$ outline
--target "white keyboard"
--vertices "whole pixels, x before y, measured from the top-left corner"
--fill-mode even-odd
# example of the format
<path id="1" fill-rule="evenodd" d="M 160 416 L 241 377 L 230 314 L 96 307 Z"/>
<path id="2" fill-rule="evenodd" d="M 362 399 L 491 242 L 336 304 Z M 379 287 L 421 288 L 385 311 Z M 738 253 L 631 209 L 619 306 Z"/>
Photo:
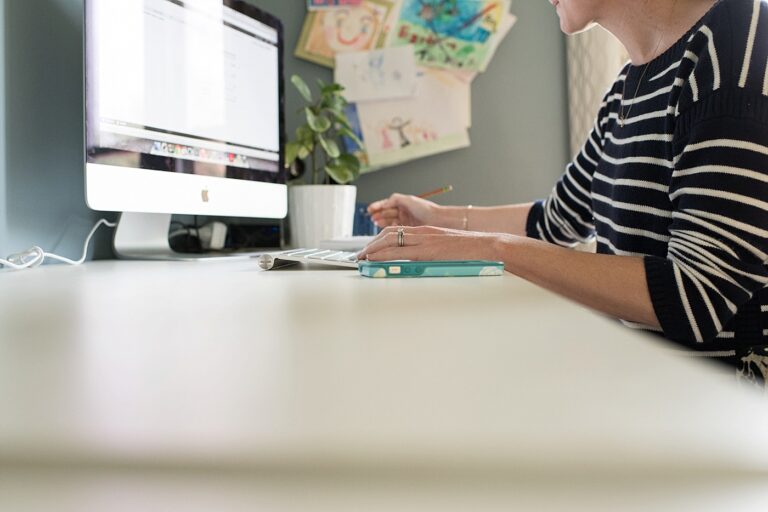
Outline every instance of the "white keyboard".
<path id="1" fill-rule="evenodd" d="M 312 249 L 301 248 L 274 253 L 267 253 L 263 254 L 257 258 L 259 266 L 264 270 L 268 270 L 299 262 L 333 266 L 344 268 L 357 268 L 357 263 L 356 252 L 334 250 Z"/>

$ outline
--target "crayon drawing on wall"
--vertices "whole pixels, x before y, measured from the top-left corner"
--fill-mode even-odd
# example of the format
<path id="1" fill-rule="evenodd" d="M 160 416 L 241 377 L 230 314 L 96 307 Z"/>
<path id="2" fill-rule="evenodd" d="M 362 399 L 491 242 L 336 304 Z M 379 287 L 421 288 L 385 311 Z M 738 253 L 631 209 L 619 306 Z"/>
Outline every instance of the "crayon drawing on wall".
<path id="1" fill-rule="evenodd" d="M 407 44 L 415 45 L 417 60 L 423 65 L 442 68 L 479 71 L 484 68 L 492 52 L 495 34 L 500 31 L 503 21 L 509 10 L 510 4 L 509 0 L 403 0 L 398 20 L 392 34 L 390 43 L 395 46 Z"/>
<path id="2" fill-rule="evenodd" d="M 358 7 L 347 5 L 352 0 L 306 0 L 312 8 L 307 14 L 296 51 L 297 56 L 335 69 L 334 81 L 344 87 L 349 104 L 347 111 L 355 137 L 348 137 L 343 141 L 347 149 L 358 156 L 366 172 L 469 146 L 471 121 L 471 84 L 477 75 L 486 71 L 497 50 L 518 19 L 510 13 L 511 0 L 361 0 Z"/>
<path id="3" fill-rule="evenodd" d="M 360 52 L 339 54 L 336 59 L 335 81 L 345 87 L 345 97 L 351 102 L 384 100 L 414 96 L 417 85 L 418 75 L 412 47 L 407 46 L 392 48 L 386 48 L 369 52 Z"/>
<path id="4" fill-rule="evenodd" d="M 384 101 L 358 103 L 357 108 L 369 163 L 373 167 L 391 165 L 409 160 L 469 146 L 468 129 L 471 123 L 469 107 L 470 103 L 470 85 L 443 71 L 429 70 L 420 75 L 418 91 L 412 98 Z M 445 108 L 446 105 L 456 105 L 460 108 Z"/>
<path id="5" fill-rule="evenodd" d="M 336 53 L 369 51 L 383 46 L 385 23 L 393 5 L 385 0 L 363 0 L 359 7 L 340 7 L 326 10 L 310 12 L 306 17 L 296 52 L 298 57 L 329 67 L 333 67 Z"/>

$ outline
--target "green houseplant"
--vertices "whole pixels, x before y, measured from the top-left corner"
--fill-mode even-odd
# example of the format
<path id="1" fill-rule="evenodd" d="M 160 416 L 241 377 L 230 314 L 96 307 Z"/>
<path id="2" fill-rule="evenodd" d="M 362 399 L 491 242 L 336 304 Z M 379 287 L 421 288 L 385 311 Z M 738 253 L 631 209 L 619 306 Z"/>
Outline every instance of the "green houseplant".
<path id="1" fill-rule="evenodd" d="M 354 132 L 345 112 L 348 103 L 343 96 L 343 86 L 318 81 L 319 91 L 316 97 L 303 79 L 294 74 L 291 81 L 307 104 L 298 109 L 304 122 L 295 130 L 295 139 L 288 142 L 285 148 L 285 166 L 292 169 L 297 167 L 298 161 L 305 162 L 305 173 L 294 173 L 289 189 L 289 209 L 291 242 L 294 247 L 321 247 L 322 241 L 352 236 L 356 194 L 356 187 L 348 184 L 359 176 L 361 164 L 357 157 L 343 149 L 342 137 L 347 137 L 362 147 L 362 143 Z"/>
<path id="2" fill-rule="evenodd" d="M 360 174 L 360 162 L 356 156 L 343 150 L 342 136 L 348 137 L 362 147 L 362 143 L 352 129 L 345 111 L 347 102 L 343 95 L 343 87 L 338 84 L 327 84 L 318 79 L 319 93 L 315 100 L 310 88 L 302 78 L 293 74 L 291 81 L 307 104 L 300 110 L 307 121 L 296 129 L 295 140 L 287 143 L 285 165 L 290 168 L 296 160 L 309 160 L 310 184 L 328 184 L 332 180 L 339 184 L 346 184 L 355 180 Z"/>

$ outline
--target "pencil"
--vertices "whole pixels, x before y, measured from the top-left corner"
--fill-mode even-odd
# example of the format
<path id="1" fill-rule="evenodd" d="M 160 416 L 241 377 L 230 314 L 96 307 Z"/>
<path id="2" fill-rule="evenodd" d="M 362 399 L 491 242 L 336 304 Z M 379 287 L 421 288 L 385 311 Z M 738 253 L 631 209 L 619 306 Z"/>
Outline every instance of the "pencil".
<path id="1" fill-rule="evenodd" d="M 417 197 L 425 199 L 431 197 L 452 191 L 453 189 L 452 185 L 448 185 L 428 192 L 426 192 L 418 195 Z"/>
<path id="2" fill-rule="evenodd" d="M 415 196 L 424 199 L 438 195 L 449 192 L 453 190 L 453 185 L 449 185 L 427 192 Z M 365 216 L 369 217 L 372 215 L 367 211 L 363 213 Z"/>

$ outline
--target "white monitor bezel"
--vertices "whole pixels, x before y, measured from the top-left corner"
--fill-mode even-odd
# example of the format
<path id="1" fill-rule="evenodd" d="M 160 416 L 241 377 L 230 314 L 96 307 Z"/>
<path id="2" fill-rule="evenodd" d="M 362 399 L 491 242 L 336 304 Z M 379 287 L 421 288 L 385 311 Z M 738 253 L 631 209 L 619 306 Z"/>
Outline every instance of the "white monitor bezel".
<path id="1" fill-rule="evenodd" d="M 110 211 L 239 217 L 284 218 L 287 213 L 287 185 L 186 174 L 86 163 L 86 202 L 91 209 L 99 211 Z"/>
<path id="2" fill-rule="evenodd" d="M 85 129 L 84 137 L 85 163 L 85 193 L 86 203 L 92 210 L 107 211 L 179 214 L 280 219 L 286 217 L 288 211 L 286 177 L 283 167 L 285 138 L 284 90 L 284 41 L 282 25 L 279 20 L 240 0 L 222 0 L 222 4 L 274 28 L 278 34 L 280 117 L 280 142 L 279 175 L 275 183 L 179 173 L 113 165 L 105 165 L 88 161 L 89 137 L 88 131 L 93 121 L 89 118 L 88 77 L 88 8 L 90 0 L 86 0 L 84 8 L 85 24 L 83 43 L 85 59 L 84 66 L 85 77 L 83 89 Z"/>

